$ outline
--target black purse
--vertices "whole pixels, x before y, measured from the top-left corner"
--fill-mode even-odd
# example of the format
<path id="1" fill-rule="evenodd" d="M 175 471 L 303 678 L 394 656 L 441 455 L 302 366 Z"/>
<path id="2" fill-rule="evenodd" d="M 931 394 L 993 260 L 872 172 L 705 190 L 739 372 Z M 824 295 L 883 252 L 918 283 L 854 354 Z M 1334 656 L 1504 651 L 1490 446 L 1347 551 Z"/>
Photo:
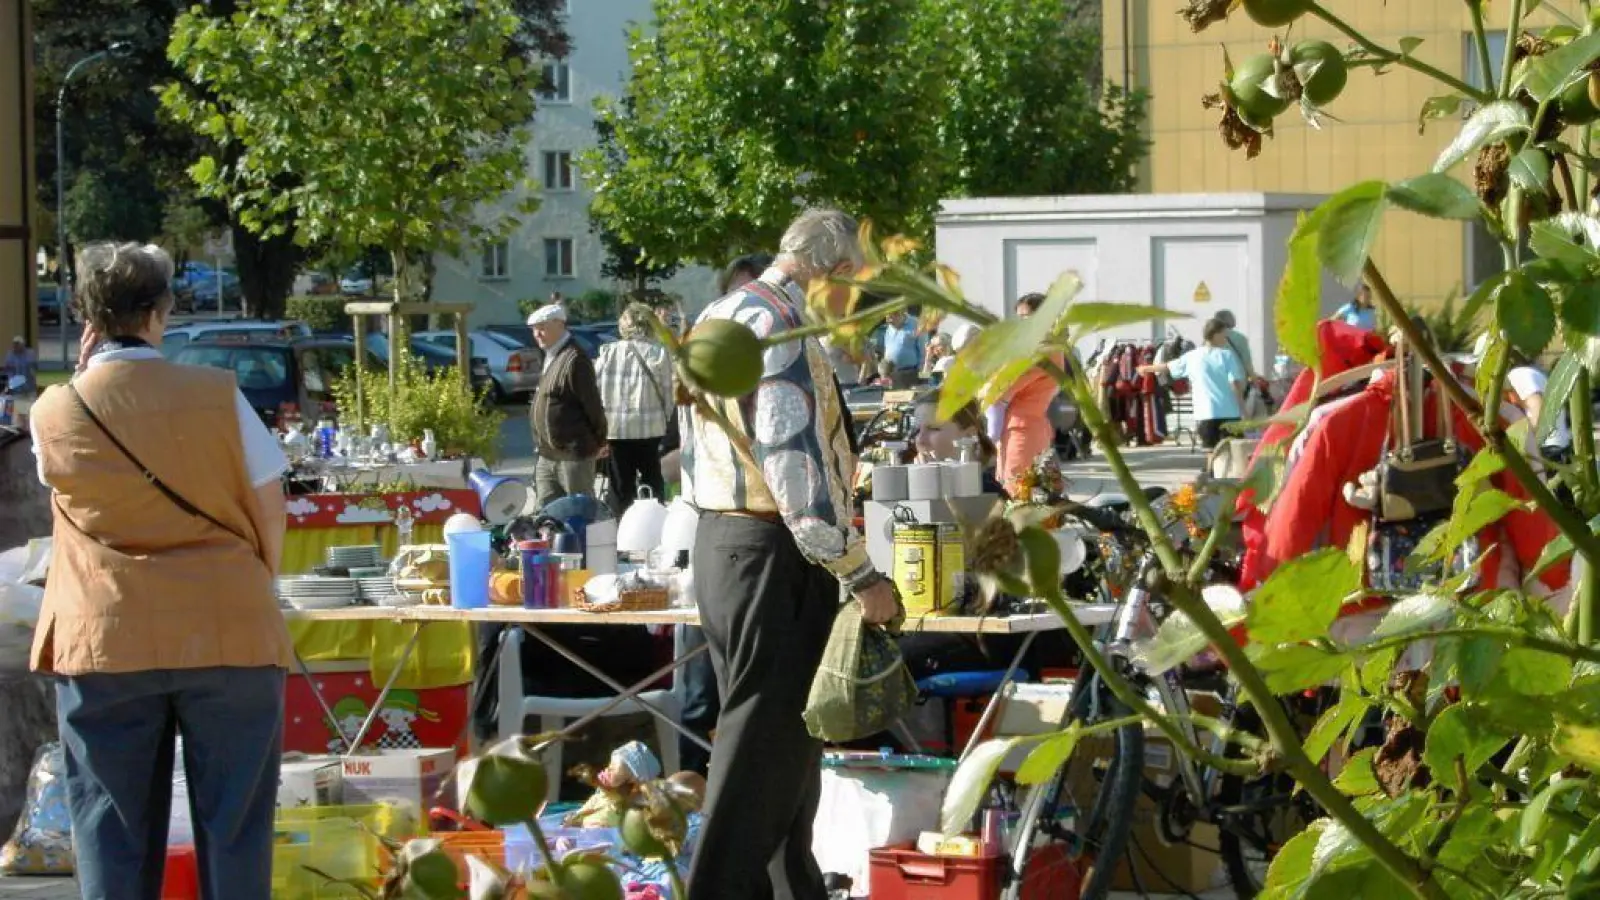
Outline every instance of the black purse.
<path id="1" fill-rule="evenodd" d="M 1440 390 L 1437 405 L 1440 420 L 1437 439 L 1419 439 L 1412 428 L 1422 420 L 1424 408 L 1421 367 L 1407 365 L 1404 345 L 1402 341 L 1397 347 L 1397 388 L 1387 452 L 1378 467 L 1379 520 L 1383 522 L 1406 522 L 1451 511 L 1457 491 L 1456 480 L 1463 466 L 1459 446 L 1454 437 L 1450 403 L 1446 394 Z"/>

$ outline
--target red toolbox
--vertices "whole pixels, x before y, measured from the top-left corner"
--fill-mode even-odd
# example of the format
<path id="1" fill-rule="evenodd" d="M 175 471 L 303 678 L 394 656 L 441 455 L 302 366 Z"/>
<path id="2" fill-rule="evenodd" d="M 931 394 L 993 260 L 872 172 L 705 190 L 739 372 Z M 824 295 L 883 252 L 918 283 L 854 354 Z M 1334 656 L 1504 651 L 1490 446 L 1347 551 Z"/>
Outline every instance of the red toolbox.
<path id="1" fill-rule="evenodd" d="M 161 900 L 201 900 L 196 852 L 193 846 L 171 846 L 167 850 L 161 894 Z"/>

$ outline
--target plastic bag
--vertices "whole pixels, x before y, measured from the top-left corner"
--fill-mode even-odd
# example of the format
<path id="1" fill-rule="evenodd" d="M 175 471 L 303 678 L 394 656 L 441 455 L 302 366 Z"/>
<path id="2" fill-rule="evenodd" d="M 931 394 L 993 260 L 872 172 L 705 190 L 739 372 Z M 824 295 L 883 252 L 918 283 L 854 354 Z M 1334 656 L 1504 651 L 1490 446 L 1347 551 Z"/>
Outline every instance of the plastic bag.
<path id="1" fill-rule="evenodd" d="M 29 584 L 0 580 L 0 673 L 20 673 L 28 671 L 31 647 L 45 592 Z"/>
<path id="2" fill-rule="evenodd" d="M 59 743 L 48 743 L 38 750 L 28 782 L 27 797 L 22 814 L 11 840 L 0 848 L 0 873 L 11 875 L 71 875 L 74 870 L 72 837 L 66 786 L 64 753 Z"/>

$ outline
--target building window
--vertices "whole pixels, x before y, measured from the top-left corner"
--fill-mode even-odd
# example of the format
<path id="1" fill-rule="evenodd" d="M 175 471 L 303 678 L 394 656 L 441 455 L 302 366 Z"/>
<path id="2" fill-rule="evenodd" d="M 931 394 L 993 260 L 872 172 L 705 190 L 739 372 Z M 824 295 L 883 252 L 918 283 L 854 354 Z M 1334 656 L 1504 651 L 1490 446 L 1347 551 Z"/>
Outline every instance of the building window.
<path id="1" fill-rule="evenodd" d="M 574 271 L 573 256 L 573 240 L 569 238 L 546 238 L 544 242 L 545 256 L 545 275 L 549 278 L 572 278 Z"/>
<path id="2" fill-rule="evenodd" d="M 543 85 L 537 94 L 540 99 L 551 103 L 569 103 L 571 99 L 571 78 L 569 66 L 566 62 L 550 62 L 543 65 Z"/>
<path id="3" fill-rule="evenodd" d="M 485 280 L 503 280 L 509 278 L 508 253 L 509 247 L 505 240 L 486 242 L 483 246 L 480 269 L 480 277 Z"/>
<path id="4" fill-rule="evenodd" d="M 1491 86 L 1485 79 L 1472 33 L 1466 33 L 1463 38 L 1464 64 L 1464 80 L 1471 86 L 1478 89 L 1485 89 Z M 1486 37 L 1490 61 L 1494 75 L 1494 83 L 1498 83 L 1503 62 L 1506 43 L 1506 31 L 1488 31 Z"/>
<path id="5" fill-rule="evenodd" d="M 572 159 L 570 151 L 544 151 L 543 156 L 543 185 L 546 190 L 559 191 L 571 191 L 573 187 Z"/>

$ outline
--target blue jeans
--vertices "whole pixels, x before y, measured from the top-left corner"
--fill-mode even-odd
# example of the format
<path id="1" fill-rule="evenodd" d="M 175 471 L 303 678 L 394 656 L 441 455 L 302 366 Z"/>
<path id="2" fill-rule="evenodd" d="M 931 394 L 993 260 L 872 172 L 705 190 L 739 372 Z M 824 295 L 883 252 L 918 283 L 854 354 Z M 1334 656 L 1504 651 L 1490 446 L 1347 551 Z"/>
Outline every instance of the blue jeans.
<path id="1" fill-rule="evenodd" d="M 702 653 L 679 669 L 676 679 L 680 687 L 682 704 L 681 723 L 685 728 L 707 740 L 716 727 L 721 705 L 715 673 L 709 653 Z M 709 754 L 702 746 L 686 737 L 680 736 L 680 769 L 707 775 L 710 758 Z M 704 632 L 700 627 L 679 626 L 677 653 L 681 655 L 706 643 Z"/>
<path id="2" fill-rule="evenodd" d="M 56 690 L 79 887 L 85 900 L 159 900 L 163 879 L 171 801 L 175 736 L 181 733 L 202 893 L 205 900 L 266 900 L 270 897 L 275 811 L 282 741 L 285 673 L 278 667 L 163 670 L 121 674 L 95 674 L 60 679 Z"/>

